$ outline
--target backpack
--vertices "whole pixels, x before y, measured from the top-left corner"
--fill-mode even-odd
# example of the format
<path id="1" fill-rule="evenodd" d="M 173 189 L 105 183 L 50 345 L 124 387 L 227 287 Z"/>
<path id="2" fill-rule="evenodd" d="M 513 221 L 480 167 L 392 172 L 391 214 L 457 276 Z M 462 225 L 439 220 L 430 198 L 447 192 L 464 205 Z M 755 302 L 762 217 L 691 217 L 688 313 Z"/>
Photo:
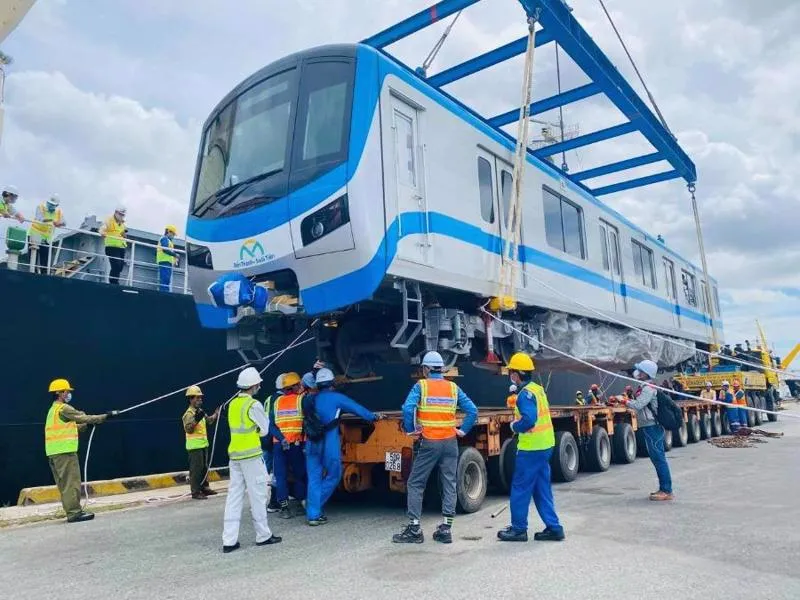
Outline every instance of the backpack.
<path id="1" fill-rule="evenodd" d="M 337 417 L 327 424 L 323 424 L 319 416 L 316 411 L 316 400 L 317 394 L 308 394 L 302 406 L 303 414 L 303 430 L 307 439 L 314 442 L 321 441 L 327 432 L 337 428 L 339 425 L 339 418 Z"/>
<path id="2" fill-rule="evenodd" d="M 682 410 L 671 397 L 661 390 L 657 390 L 657 398 L 658 407 L 655 416 L 656 422 L 666 429 L 671 431 L 678 430 L 683 424 L 683 414 Z"/>

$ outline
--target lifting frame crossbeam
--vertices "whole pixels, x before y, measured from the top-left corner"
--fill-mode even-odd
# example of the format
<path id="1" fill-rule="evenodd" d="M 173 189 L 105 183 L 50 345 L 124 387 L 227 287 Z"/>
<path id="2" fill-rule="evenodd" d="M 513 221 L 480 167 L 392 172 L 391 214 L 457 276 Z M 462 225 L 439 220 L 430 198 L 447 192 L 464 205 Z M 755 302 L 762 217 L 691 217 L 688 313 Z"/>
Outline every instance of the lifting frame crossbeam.
<path id="1" fill-rule="evenodd" d="M 604 94 L 626 118 L 626 122 L 572 139 L 550 145 L 530 153 L 541 158 L 638 131 L 656 149 L 653 153 L 597 167 L 572 175 L 559 170 L 560 174 L 597 196 L 616 192 L 682 177 L 688 184 L 696 180 L 696 166 L 681 148 L 671 133 L 657 118 L 572 15 L 562 0 L 518 0 L 529 17 L 535 15 L 542 28 L 536 32 L 535 45 L 540 46 L 555 41 L 590 79 L 590 83 L 531 104 L 530 115 L 536 115 L 599 94 Z M 443 0 L 368 38 L 362 42 L 385 52 L 386 47 L 474 4 L 481 0 Z M 435 87 L 443 86 L 488 68 L 525 52 L 525 38 L 521 38 L 454 66 L 428 78 L 427 83 Z M 585 186 L 582 181 L 661 161 L 668 161 L 672 170 L 592 189 Z M 516 109 L 484 120 L 489 125 L 498 128 L 516 121 L 520 111 Z"/>

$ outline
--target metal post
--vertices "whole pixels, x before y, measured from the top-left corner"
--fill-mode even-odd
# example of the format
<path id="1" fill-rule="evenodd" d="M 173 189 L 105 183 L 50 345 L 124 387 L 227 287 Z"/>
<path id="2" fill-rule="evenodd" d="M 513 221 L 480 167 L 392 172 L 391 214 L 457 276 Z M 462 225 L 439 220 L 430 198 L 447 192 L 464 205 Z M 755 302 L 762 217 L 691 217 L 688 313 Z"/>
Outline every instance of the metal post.
<path id="1" fill-rule="evenodd" d="M 692 208 L 694 216 L 699 249 L 704 276 L 706 284 L 705 288 L 706 302 L 709 309 L 709 313 L 711 321 L 711 329 L 713 349 L 714 352 L 719 351 L 716 333 L 716 321 L 715 306 L 713 301 L 712 284 L 709 276 L 698 209 L 695 194 L 695 184 L 692 182 L 687 186 L 691 196 Z"/>
<path id="2" fill-rule="evenodd" d="M 186 294 L 188 293 L 188 252 L 183 255 L 184 260 L 183 275 L 184 280 L 183 285 L 183 293 Z"/>
<path id="3" fill-rule="evenodd" d="M 133 278 L 135 258 L 135 254 L 136 242 L 131 240 L 131 256 L 129 261 L 128 266 L 129 271 L 127 280 L 130 287 L 133 287 Z"/>
<path id="4" fill-rule="evenodd" d="M 46 241 L 48 248 L 48 257 L 46 269 L 46 275 L 50 275 L 52 273 L 53 255 L 53 250 L 52 239 Z"/>

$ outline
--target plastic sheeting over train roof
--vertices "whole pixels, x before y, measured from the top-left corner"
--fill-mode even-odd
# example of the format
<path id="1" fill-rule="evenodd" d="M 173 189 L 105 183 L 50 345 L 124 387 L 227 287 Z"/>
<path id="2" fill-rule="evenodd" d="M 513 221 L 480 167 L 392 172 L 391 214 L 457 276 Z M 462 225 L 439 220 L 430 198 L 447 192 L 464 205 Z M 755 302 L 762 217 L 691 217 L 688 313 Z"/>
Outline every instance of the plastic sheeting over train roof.
<path id="1" fill-rule="evenodd" d="M 626 118 L 624 122 L 567 140 L 558 142 L 528 152 L 541 159 L 638 131 L 656 151 L 615 162 L 601 165 L 574 174 L 554 167 L 561 175 L 595 196 L 599 196 L 681 177 L 688 184 L 696 181 L 695 165 L 679 145 L 672 134 L 653 113 L 573 16 L 563 0 L 518 0 L 528 17 L 535 17 L 541 28 L 536 32 L 535 45 L 540 46 L 555 42 L 564 50 L 589 79 L 589 83 L 531 103 L 529 113 L 530 117 L 597 95 L 605 95 Z M 483 0 L 443 0 L 362 41 L 390 55 L 386 47 Z M 428 84 L 440 88 L 526 52 L 526 36 L 425 78 Z M 632 178 L 599 187 L 589 187 L 584 181 L 663 161 L 669 163 L 670 169 L 642 177 Z M 489 124 L 497 129 L 519 119 L 520 109 L 516 108 L 494 116 L 480 116 Z"/>

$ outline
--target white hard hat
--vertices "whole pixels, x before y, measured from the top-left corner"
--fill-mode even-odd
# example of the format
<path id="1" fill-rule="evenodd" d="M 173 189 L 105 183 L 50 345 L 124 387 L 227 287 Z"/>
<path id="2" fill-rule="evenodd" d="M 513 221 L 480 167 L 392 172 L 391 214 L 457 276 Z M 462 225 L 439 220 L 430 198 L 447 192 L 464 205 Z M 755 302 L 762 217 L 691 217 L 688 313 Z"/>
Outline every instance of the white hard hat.
<path id="1" fill-rule="evenodd" d="M 329 383 L 334 381 L 334 374 L 330 369 L 326 368 L 322 368 L 317 372 L 315 380 L 317 384 Z"/>
<path id="2" fill-rule="evenodd" d="M 19 194 L 17 189 L 16 186 L 12 185 L 8 184 L 10 185 L 5 185 L 2 190 L 2 192 L 8 194 L 18 196 Z"/>
<path id="3" fill-rule="evenodd" d="M 127 210 L 124 205 L 119 205 L 115 208 L 115 212 L 124 216 L 127 212 Z"/>
<path id="4" fill-rule="evenodd" d="M 730 384 L 727 380 L 723 380 L 721 384 L 723 387 L 728 386 L 730 386 Z"/>
<path id="5" fill-rule="evenodd" d="M 58 195 L 56 194 L 51 194 L 51 195 L 47 201 L 47 203 L 56 207 L 60 205 L 60 199 Z"/>
<path id="6" fill-rule="evenodd" d="M 283 389 L 283 378 L 284 374 L 283 373 L 278 375 L 275 381 L 275 387 L 278 391 L 279 390 Z"/>
<path id="7" fill-rule="evenodd" d="M 643 360 L 633 366 L 634 368 L 648 375 L 652 379 L 656 377 L 658 369 L 657 365 L 654 361 L 650 360 Z"/>
<path id="8" fill-rule="evenodd" d="M 710 381 L 706 381 L 705 384 L 706 387 L 712 387 L 712 382 Z"/>
<path id="9" fill-rule="evenodd" d="M 258 371 L 253 367 L 247 367 L 239 373 L 237 380 L 237 386 L 241 389 L 248 389 L 261 383 L 262 379 Z"/>
<path id="10" fill-rule="evenodd" d="M 422 361 L 422 365 L 427 367 L 438 368 L 444 368 L 444 362 L 442 356 L 438 352 L 434 351 L 430 351 L 425 354 Z"/>

